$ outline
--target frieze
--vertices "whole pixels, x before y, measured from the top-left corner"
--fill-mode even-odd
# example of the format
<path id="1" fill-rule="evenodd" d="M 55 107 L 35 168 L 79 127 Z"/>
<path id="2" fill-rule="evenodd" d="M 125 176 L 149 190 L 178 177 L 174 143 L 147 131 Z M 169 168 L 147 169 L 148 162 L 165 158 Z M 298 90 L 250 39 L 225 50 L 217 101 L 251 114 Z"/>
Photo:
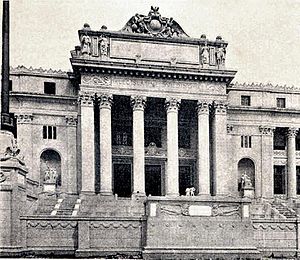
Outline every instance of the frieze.
<path id="1" fill-rule="evenodd" d="M 99 222 L 90 222 L 90 227 L 94 228 L 109 229 L 115 229 L 120 228 L 127 229 L 131 228 L 132 229 L 136 229 L 140 227 L 141 226 L 137 223 L 138 224 L 123 222 Z"/>
<path id="2" fill-rule="evenodd" d="M 125 155 L 130 156 L 133 154 L 133 150 L 132 147 L 124 146 L 113 146 L 112 149 L 112 154 L 115 155 Z"/>
<path id="3" fill-rule="evenodd" d="M 280 159 L 282 160 L 278 159 L 274 159 L 274 165 L 286 165 L 287 163 L 287 159 Z"/>
<path id="4" fill-rule="evenodd" d="M 145 156 L 158 156 L 165 157 L 167 153 L 168 152 L 164 149 L 160 148 L 158 148 L 154 142 L 152 142 L 147 146 L 149 147 L 145 147 Z"/>
<path id="5" fill-rule="evenodd" d="M 14 116 L 17 118 L 17 123 L 20 124 L 32 123 L 33 117 L 33 115 L 31 114 L 18 114 Z"/>
<path id="6" fill-rule="evenodd" d="M 94 74 L 83 74 L 81 78 L 81 83 L 86 85 L 101 86 L 110 86 L 111 84 L 111 77 L 106 75 L 104 75 L 98 74 L 100 75 Z"/>
<path id="7" fill-rule="evenodd" d="M 162 214 L 173 215 L 180 215 L 189 216 L 189 205 L 187 204 L 184 204 L 180 205 L 161 205 L 160 207 L 160 211 Z"/>
<path id="8" fill-rule="evenodd" d="M 66 123 L 68 126 L 76 126 L 78 121 L 77 118 L 77 116 L 67 116 L 65 117 Z"/>
<path id="9" fill-rule="evenodd" d="M 284 150 L 274 150 L 273 153 L 274 157 L 286 157 L 287 156 L 287 152 Z"/>
<path id="10" fill-rule="evenodd" d="M 267 135 L 272 136 L 274 132 L 275 128 L 276 127 L 268 126 L 259 126 L 259 130 L 262 135 Z"/>
<path id="11" fill-rule="evenodd" d="M 55 221 L 51 222 L 47 221 L 28 221 L 27 223 L 27 227 L 37 228 L 44 229 L 55 229 L 53 228 L 60 229 L 73 229 L 77 227 L 77 223 L 76 222 L 60 221 Z"/>
<path id="12" fill-rule="evenodd" d="M 233 206 L 221 205 L 214 204 L 212 207 L 212 216 L 226 216 L 239 215 L 241 214 L 240 210 L 240 206 L 238 205 Z"/>
<path id="13" fill-rule="evenodd" d="M 296 225 L 292 224 L 276 223 L 255 223 L 254 225 L 253 223 L 253 228 L 257 230 L 257 229 L 268 230 L 290 231 L 295 231 L 296 229 Z"/>

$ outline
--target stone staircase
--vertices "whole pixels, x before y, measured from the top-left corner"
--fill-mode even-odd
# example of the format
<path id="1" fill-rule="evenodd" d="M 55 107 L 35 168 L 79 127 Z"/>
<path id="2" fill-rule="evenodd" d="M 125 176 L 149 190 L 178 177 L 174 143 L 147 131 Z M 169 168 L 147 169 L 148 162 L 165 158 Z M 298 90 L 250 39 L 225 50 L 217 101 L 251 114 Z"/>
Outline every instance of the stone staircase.
<path id="1" fill-rule="evenodd" d="M 296 212 L 294 210 L 284 203 L 281 203 L 277 204 L 273 204 L 273 206 L 279 213 L 280 214 L 284 216 L 284 217 L 288 219 L 292 218 L 296 218 L 297 216 Z"/>
<path id="2" fill-rule="evenodd" d="M 44 196 L 39 196 L 37 207 L 35 211 L 34 210 L 34 215 L 51 215 L 51 213 L 53 210 L 57 202 L 57 197 L 55 196 L 48 196 L 42 195 Z"/>
<path id="3" fill-rule="evenodd" d="M 60 205 L 59 209 L 57 209 L 57 211 L 56 215 L 59 216 L 63 215 L 66 216 L 71 216 L 75 206 L 75 204 L 78 198 L 78 196 L 68 196 L 64 198 Z"/>

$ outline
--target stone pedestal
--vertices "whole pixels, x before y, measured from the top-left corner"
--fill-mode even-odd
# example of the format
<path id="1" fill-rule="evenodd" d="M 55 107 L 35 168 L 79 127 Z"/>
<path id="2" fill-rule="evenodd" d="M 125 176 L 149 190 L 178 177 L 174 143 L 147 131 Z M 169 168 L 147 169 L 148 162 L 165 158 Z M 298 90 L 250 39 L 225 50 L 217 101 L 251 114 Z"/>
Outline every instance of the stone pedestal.
<path id="1" fill-rule="evenodd" d="M 178 143 L 178 110 L 180 105 L 180 101 L 174 98 L 170 98 L 166 100 L 167 118 L 167 160 L 166 183 L 166 196 L 179 196 L 179 178 Z"/>
<path id="2" fill-rule="evenodd" d="M 139 96 L 131 97 L 131 103 L 133 110 L 133 194 L 145 195 L 145 162 L 144 139 L 144 110 L 146 99 L 146 97 Z"/>
<path id="3" fill-rule="evenodd" d="M 254 198 L 254 188 L 252 187 L 244 187 L 243 190 L 243 197 L 246 198 Z"/>
<path id="4" fill-rule="evenodd" d="M 49 192 L 51 193 L 56 191 L 56 184 L 54 183 L 46 183 L 46 182 L 43 184 L 44 188 L 44 192 Z"/>

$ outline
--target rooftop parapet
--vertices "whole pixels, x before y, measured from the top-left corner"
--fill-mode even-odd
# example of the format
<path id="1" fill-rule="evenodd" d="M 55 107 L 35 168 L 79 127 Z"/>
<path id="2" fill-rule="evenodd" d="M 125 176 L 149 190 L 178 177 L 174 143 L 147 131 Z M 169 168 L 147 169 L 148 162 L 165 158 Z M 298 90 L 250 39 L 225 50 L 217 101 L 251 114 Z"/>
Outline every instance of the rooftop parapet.
<path id="1" fill-rule="evenodd" d="M 98 61 L 123 62 L 137 64 L 158 64 L 162 66 L 189 67 L 203 69 L 225 69 L 226 51 L 228 43 L 223 40 L 221 36 L 217 36 L 214 41 L 208 40 L 204 34 L 199 38 L 193 38 L 188 36 L 177 22 L 172 18 L 162 17 L 158 11 L 159 7 L 152 7 L 148 15 L 134 14 L 120 31 L 109 31 L 106 26 L 102 26 L 100 30 L 92 30 L 89 24 L 84 24 L 83 29 L 79 30 L 79 37 L 80 45 L 75 47 L 75 50 L 71 51 L 72 59 L 81 59 L 93 61 Z"/>
<path id="2" fill-rule="evenodd" d="M 43 67 L 37 68 L 30 67 L 28 68 L 22 65 L 20 65 L 16 67 L 10 67 L 10 74 L 13 75 L 17 75 L 22 74 L 32 76 L 45 76 L 50 77 L 48 76 L 55 77 L 69 77 L 69 74 L 73 74 L 70 72 L 68 72 L 60 70 L 46 69 L 41 68 Z"/>

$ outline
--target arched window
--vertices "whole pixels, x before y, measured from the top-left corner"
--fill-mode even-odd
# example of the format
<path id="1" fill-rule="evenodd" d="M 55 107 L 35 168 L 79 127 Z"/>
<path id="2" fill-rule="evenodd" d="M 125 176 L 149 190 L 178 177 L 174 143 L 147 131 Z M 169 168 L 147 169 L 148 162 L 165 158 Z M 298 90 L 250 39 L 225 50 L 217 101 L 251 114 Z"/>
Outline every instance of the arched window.
<path id="1" fill-rule="evenodd" d="M 61 158 L 59 154 L 59 153 L 54 150 L 50 149 L 48 149 L 42 152 L 40 159 L 40 185 L 43 185 L 45 181 L 49 181 L 49 177 L 50 178 L 55 181 L 56 187 L 60 187 L 61 185 Z M 49 174 L 51 175 L 53 176 L 49 176 Z"/>
<path id="2" fill-rule="evenodd" d="M 254 163 L 251 159 L 247 158 L 242 158 L 238 163 L 238 190 L 241 191 L 241 179 L 244 174 L 245 174 L 249 177 L 250 181 L 251 179 L 252 187 L 255 188 L 255 167 Z"/>

